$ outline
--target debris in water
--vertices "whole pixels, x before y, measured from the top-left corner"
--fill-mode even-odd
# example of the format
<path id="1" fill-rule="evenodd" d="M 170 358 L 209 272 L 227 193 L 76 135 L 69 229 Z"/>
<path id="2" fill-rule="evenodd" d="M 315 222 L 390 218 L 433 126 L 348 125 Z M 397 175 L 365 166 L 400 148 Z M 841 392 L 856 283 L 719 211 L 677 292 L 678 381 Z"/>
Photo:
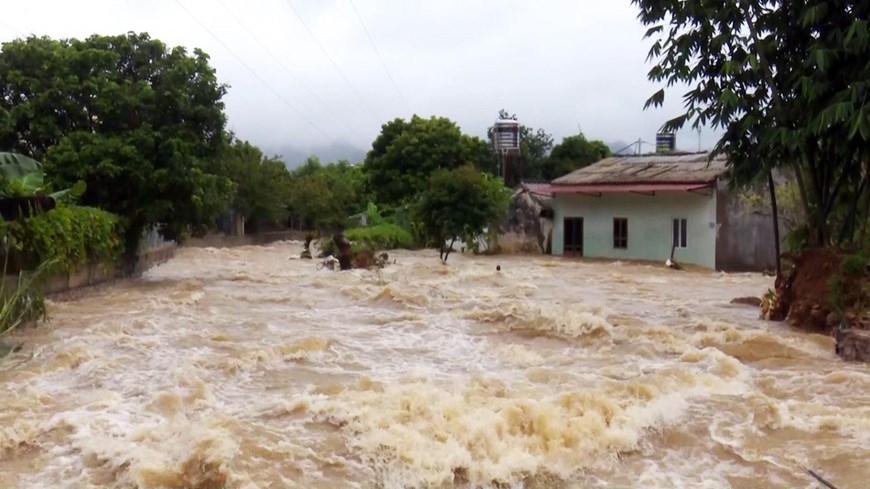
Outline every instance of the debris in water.
<path id="1" fill-rule="evenodd" d="M 757 307 L 761 307 L 763 302 L 761 298 L 753 296 L 748 296 L 744 297 L 739 297 L 735 298 L 730 301 L 731 304 L 740 304 L 752 306 Z"/>
<path id="2" fill-rule="evenodd" d="M 837 487 L 827 481 L 819 475 L 812 470 L 808 470 L 808 473 L 819 482 L 824 485 L 830 489 L 837 489 Z"/>

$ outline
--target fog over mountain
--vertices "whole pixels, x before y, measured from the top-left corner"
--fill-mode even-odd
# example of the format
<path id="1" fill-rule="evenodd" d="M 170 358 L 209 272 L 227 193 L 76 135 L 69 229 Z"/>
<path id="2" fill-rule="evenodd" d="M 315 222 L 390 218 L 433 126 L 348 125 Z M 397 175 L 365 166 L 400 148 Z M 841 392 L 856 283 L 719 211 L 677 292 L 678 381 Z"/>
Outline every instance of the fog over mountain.
<path id="1" fill-rule="evenodd" d="M 277 145 L 265 146 L 262 148 L 265 154 L 269 156 L 278 156 L 285 163 L 288 168 L 292 169 L 301 165 L 311 156 L 315 156 L 324 164 L 335 162 L 343 159 L 355 164 L 363 161 L 368 149 L 361 148 L 348 143 L 334 143 L 334 144 L 323 146 L 313 146 L 308 148 L 304 148 L 291 145 Z"/>

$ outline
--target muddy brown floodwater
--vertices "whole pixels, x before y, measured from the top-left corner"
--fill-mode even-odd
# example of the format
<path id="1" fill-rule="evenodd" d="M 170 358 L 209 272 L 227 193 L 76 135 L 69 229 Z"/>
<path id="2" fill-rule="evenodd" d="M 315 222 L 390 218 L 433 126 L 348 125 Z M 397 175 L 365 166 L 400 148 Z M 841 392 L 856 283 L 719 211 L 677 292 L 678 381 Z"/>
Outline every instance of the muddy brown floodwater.
<path id="1" fill-rule="evenodd" d="M 392 252 L 397 263 L 379 272 L 316 270 L 317 261 L 299 260 L 299 243 L 229 249 L 182 249 L 173 260 L 120 287 L 91 293 L 78 301 L 51 303 L 49 325 L 19 333 L 24 349 L 0 364 L 0 488 L 451 488 L 480 487 L 544 488 L 643 487 L 682 488 L 819 487 L 805 473 L 812 468 L 843 489 L 866 487 L 870 454 L 870 367 L 838 361 L 830 338 L 799 333 L 782 324 L 760 322 L 756 308 L 727 304 L 732 297 L 761 294 L 772 282 L 761 275 L 668 271 L 664 267 L 571 261 L 552 257 L 481 257 L 454 255 L 442 266 L 433 252 Z"/>

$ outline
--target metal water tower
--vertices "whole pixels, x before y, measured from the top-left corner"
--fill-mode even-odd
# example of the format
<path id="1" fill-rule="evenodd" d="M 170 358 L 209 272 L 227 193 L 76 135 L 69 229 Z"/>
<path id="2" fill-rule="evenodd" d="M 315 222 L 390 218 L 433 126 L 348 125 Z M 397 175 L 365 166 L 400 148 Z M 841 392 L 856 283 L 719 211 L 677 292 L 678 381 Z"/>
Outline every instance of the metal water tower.
<path id="1" fill-rule="evenodd" d="M 498 158 L 499 172 L 507 184 L 511 173 L 511 168 L 510 161 L 519 161 L 521 136 L 520 135 L 520 123 L 515 119 L 497 119 L 493 128 L 493 144 Z"/>
<path id="2" fill-rule="evenodd" d="M 661 132 L 656 135 L 656 153 L 673 153 L 676 148 L 676 137 L 675 133 L 671 132 L 665 133 Z"/>

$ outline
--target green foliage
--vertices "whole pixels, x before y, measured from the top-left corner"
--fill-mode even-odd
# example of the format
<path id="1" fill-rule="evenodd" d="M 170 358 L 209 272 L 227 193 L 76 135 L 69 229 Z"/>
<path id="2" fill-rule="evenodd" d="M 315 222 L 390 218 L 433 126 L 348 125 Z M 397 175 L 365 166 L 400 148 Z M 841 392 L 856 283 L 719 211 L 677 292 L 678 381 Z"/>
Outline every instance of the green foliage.
<path id="1" fill-rule="evenodd" d="M 123 250 L 123 244 L 121 230 L 118 217 L 96 208 L 73 206 L 61 206 L 46 213 L 4 224 L 2 229 L 11 247 L 19 258 L 20 268 L 27 270 L 36 268 L 43 262 L 52 262 L 52 270 L 65 272 L 83 265 L 102 262 L 113 262 L 119 258 Z"/>
<path id="2" fill-rule="evenodd" d="M 631 0 L 640 7 L 640 22 L 650 27 L 646 36 L 655 38 L 648 57 L 657 61 L 648 74 L 651 80 L 667 85 L 689 83 L 690 89 L 684 96 L 685 112 L 665 125 L 666 130 L 677 130 L 690 121 L 693 127 L 709 125 L 726 129 L 715 150 L 729 156 L 737 185 L 753 180 L 780 165 L 789 165 L 794 171 L 803 207 L 809 220 L 808 237 L 812 245 L 828 245 L 865 237 L 855 229 L 866 226 L 870 203 L 870 105 L 866 104 L 870 77 L 870 34 L 867 29 L 870 3 L 847 0 L 812 0 L 798 3 L 781 0 L 729 0 L 713 3 L 697 0 L 675 2 L 664 0 Z M 662 105 L 665 95 L 664 87 L 647 100 L 647 106 Z M 840 232 L 831 233 L 832 217 L 839 215 Z"/>
<path id="3" fill-rule="evenodd" d="M 310 157 L 306 164 L 293 171 L 288 201 L 288 208 L 294 217 L 300 219 L 306 229 L 321 230 L 346 227 L 349 217 L 365 210 L 369 199 L 366 189 L 365 176 L 358 165 L 352 165 L 345 161 L 322 165 L 316 157 Z"/>
<path id="4" fill-rule="evenodd" d="M 806 222 L 806 216 L 801 201 L 797 183 L 792 177 L 784 181 L 777 183 L 776 190 L 777 207 L 779 220 L 786 230 L 795 230 Z M 754 189 L 746 187 L 738 196 L 747 213 L 759 213 L 766 216 L 771 216 L 771 204 L 769 192 L 761 191 L 758 186 Z"/>
<path id="5" fill-rule="evenodd" d="M 543 169 L 543 179 L 552 180 L 576 170 L 587 166 L 611 155 L 610 149 L 603 141 L 597 140 L 589 141 L 582 132 L 576 135 L 565 137 L 560 144 L 553 147 L 547 162 Z"/>
<path id="6" fill-rule="evenodd" d="M 377 205 L 369 201 L 365 213 L 367 221 L 367 226 L 371 227 L 380 225 L 386 222 L 379 209 Z"/>
<path id="7" fill-rule="evenodd" d="M 784 243 L 787 250 L 794 252 L 799 252 L 809 248 L 809 232 L 808 227 L 805 223 L 785 234 Z"/>
<path id="8" fill-rule="evenodd" d="M 24 197 L 47 192 L 44 180 L 44 173 L 42 165 L 34 159 L 16 153 L 0 152 L 0 197 Z M 71 188 L 47 194 L 58 202 L 71 203 L 85 192 L 86 186 L 83 181 L 79 181 Z"/>
<path id="9" fill-rule="evenodd" d="M 11 292 L 7 290 L 8 264 L 9 256 L 8 252 L 4 252 L 4 264 L 2 277 L 0 277 L 0 315 L 0 336 L 4 335 L 13 330 L 24 325 L 30 324 L 47 317 L 43 287 L 44 281 L 54 267 L 54 262 L 45 262 L 31 272 L 20 273 L 15 288 Z"/>
<path id="10" fill-rule="evenodd" d="M 36 161 L 25 156 L 13 153 L 0 153 L 0 196 L 13 197 L 33 196 L 44 189 L 44 175 L 41 165 Z"/>
<path id="11" fill-rule="evenodd" d="M 866 271 L 868 261 L 867 257 L 861 254 L 853 254 L 843 257 L 840 267 L 840 272 L 846 277 L 862 274 Z"/>
<path id="12" fill-rule="evenodd" d="M 828 280 L 828 295 L 834 311 L 841 315 L 846 307 L 856 307 L 860 309 L 863 305 L 862 303 L 865 298 L 861 282 L 867 271 L 868 258 L 865 253 L 844 255 L 840 263 L 839 272 Z"/>
<path id="13" fill-rule="evenodd" d="M 423 234 L 429 243 L 436 243 L 440 248 L 447 239 L 462 238 L 468 240 L 481 234 L 486 227 L 503 218 L 508 207 L 510 193 L 501 180 L 491 175 L 482 173 L 468 164 L 453 170 L 438 170 L 429 179 L 428 188 L 422 195 L 416 207 L 416 216 L 421 224 Z"/>
<path id="14" fill-rule="evenodd" d="M 232 209 L 244 216 L 246 220 L 276 222 L 285 221 L 290 215 L 287 207 L 292 186 L 291 176 L 284 163 L 276 158 L 266 158 L 259 149 L 248 142 L 235 139 L 233 135 L 229 135 L 230 142 L 210 168 L 212 173 L 225 177 L 233 182 L 232 199 L 228 204 Z"/>
<path id="15" fill-rule="evenodd" d="M 414 200 L 419 193 L 425 189 L 429 176 L 438 169 L 453 169 L 465 164 L 472 164 L 479 167 L 487 166 L 492 157 L 487 143 L 478 138 L 465 135 L 453 121 L 443 117 L 433 117 L 425 119 L 415 115 L 408 121 L 397 118 L 382 126 L 382 131 L 375 140 L 365 159 L 363 167 L 368 179 L 369 187 L 380 205 L 397 206 Z"/>
<path id="16" fill-rule="evenodd" d="M 381 250 L 402 249 L 412 249 L 415 243 L 411 234 L 406 230 L 401 227 L 394 224 L 384 223 L 376 225 L 351 229 L 345 232 L 345 236 L 355 244 L 377 251 Z"/>
<path id="17" fill-rule="evenodd" d="M 224 207 L 232 189 L 228 179 L 208 173 L 204 168 L 224 144 L 223 86 L 219 84 L 206 54 L 196 49 L 191 56 L 181 47 L 170 48 L 145 34 L 130 34 L 113 36 L 94 35 L 83 40 L 36 37 L 4 43 L 0 57 L 0 145 L 44 162 L 48 182 L 61 187 L 71 187 L 82 179 L 87 187 L 81 199 L 83 204 L 102 208 L 122 217 L 127 228 L 127 251 L 134 251 L 142 230 L 151 224 L 163 224 L 162 231 L 170 240 L 185 230 L 201 231 L 213 223 L 213 217 Z"/>

